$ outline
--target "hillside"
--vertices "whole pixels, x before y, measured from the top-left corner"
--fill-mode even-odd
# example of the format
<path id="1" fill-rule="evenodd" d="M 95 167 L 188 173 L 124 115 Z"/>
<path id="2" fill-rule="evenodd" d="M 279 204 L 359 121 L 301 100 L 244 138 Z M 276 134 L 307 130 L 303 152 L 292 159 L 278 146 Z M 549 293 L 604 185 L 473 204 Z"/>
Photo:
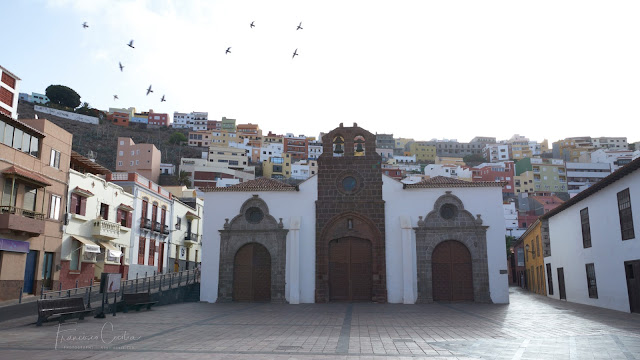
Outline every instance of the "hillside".
<path id="1" fill-rule="evenodd" d="M 179 131 L 188 136 L 188 131 L 180 129 L 161 128 L 155 129 L 147 129 L 145 124 L 135 124 L 130 127 L 120 127 L 104 121 L 99 126 L 66 119 L 44 113 L 36 112 L 32 103 L 20 101 L 18 105 L 18 112 L 21 119 L 35 118 L 36 113 L 39 118 L 47 119 L 73 134 L 73 140 L 72 149 L 85 156 L 91 151 L 95 153 L 97 162 L 112 171 L 116 171 L 117 137 L 131 137 L 135 143 L 153 143 L 162 153 L 162 162 L 175 164 L 177 170 L 181 157 L 193 157 L 200 158 L 204 148 L 199 148 L 169 144 L 169 137 L 175 132 Z"/>

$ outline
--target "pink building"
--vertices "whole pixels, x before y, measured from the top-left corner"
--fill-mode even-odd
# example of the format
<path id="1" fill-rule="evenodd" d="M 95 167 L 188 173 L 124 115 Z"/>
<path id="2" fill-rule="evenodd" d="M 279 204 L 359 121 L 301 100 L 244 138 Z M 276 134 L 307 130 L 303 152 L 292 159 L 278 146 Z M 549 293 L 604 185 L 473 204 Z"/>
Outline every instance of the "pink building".
<path id="1" fill-rule="evenodd" d="M 160 175 L 161 153 L 153 144 L 135 144 L 131 138 L 123 137 L 119 137 L 118 140 L 116 166 L 116 172 L 136 172 L 157 184 Z"/>
<path id="2" fill-rule="evenodd" d="M 152 126 L 165 127 L 169 127 L 169 115 L 166 113 L 154 113 L 153 109 L 150 109 L 148 115 L 148 125 Z"/>
<path id="3" fill-rule="evenodd" d="M 472 168 L 473 175 L 472 182 L 487 181 L 503 182 L 507 183 L 503 188 L 503 194 L 512 195 L 515 193 L 515 182 L 514 178 L 515 174 L 515 163 L 512 161 L 505 161 L 497 163 L 484 163 Z"/>

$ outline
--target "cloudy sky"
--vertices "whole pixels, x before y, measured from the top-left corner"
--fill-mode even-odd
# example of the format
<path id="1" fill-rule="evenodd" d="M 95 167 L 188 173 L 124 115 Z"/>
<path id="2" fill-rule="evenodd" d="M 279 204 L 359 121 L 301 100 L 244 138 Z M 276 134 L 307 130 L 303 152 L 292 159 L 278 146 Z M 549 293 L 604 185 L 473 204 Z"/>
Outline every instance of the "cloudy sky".
<path id="1" fill-rule="evenodd" d="M 21 92 L 43 92 L 49 84 L 64 84 L 74 89 L 95 108 L 135 106 L 138 111 L 174 112 L 207 111 L 210 119 L 235 118 L 240 123 L 258 123 L 264 131 L 317 136 L 319 132 L 355 122 L 370 131 L 423 140 L 447 138 L 466 142 L 477 135 L 507 138 L 516 133 L 541 141 L 544 137 L 552 141 L 569 136 L 628 136 L 630 141 L 640 141 L 640 1 L 322 1 L 60 0 L 0 1 L 0 9 L 5 27 L 0 64 L 22 78 Z M 147 97 L 144 91 L 151 83 L 155 92 Z M 124 64 L 124 73 L 118 70 L 118 61 Z M 135 49 L 125 46 L 133 38 Z M 300 21 L 304 30 L 295 30 Z M 90 28 L 81 28 L 85 20 Z M 159 102 L 163 94 L 168 102 Z M 295 48 L 299 55 L 292 59 Z"/>

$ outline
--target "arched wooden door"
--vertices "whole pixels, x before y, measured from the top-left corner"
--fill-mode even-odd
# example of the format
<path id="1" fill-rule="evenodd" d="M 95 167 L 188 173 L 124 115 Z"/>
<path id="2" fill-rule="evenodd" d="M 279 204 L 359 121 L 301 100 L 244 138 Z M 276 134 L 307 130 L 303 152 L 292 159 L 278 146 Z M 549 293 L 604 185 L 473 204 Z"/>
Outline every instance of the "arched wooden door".
<path id="1" fill-rule="evenodd" d="M 372 297 L 372 246 L 369 240 L 358 238 L 344 238 L 331 241 L 329 245 L 329 292 L 331 301 L 371 301 Z"/>
<path id="2" fill-rule="evenodd" d="M 233 300 L 237 301 L 254 302 L 267 302 L 271 300 L 271 258 L 267 249 L 262 245 L 255 243 L 250 243 L 240 248 L 236 254 L 234 259 Z"/>
<path id="3" fill-rule="evenodd" d="M 450 240 L 441 243 L 434 249 L 432 257 L 432 265 L 433 301 L 474 301 L 471 254 L 465 245 L 458 241 Z"/>

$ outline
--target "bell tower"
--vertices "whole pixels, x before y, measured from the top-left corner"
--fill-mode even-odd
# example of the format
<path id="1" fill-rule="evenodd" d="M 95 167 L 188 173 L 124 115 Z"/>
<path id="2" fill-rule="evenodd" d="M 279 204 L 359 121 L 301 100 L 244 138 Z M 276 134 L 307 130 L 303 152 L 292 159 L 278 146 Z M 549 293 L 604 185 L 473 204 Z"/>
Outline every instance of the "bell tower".
<path id="1" fill-rule="evenodd" d="M 371 301 L 383 303 L 387 301 L 386 287 L 384 202 L 382 198 L 382 181 L 381 158 L 375 151 L 375 135 L 359 127 L 354 123 L 353 127 L 340 126 L 323 137 L 323 153 L 318 159 L 318 199 L 316 203 L 316 302 L 341 301 Z"/>

